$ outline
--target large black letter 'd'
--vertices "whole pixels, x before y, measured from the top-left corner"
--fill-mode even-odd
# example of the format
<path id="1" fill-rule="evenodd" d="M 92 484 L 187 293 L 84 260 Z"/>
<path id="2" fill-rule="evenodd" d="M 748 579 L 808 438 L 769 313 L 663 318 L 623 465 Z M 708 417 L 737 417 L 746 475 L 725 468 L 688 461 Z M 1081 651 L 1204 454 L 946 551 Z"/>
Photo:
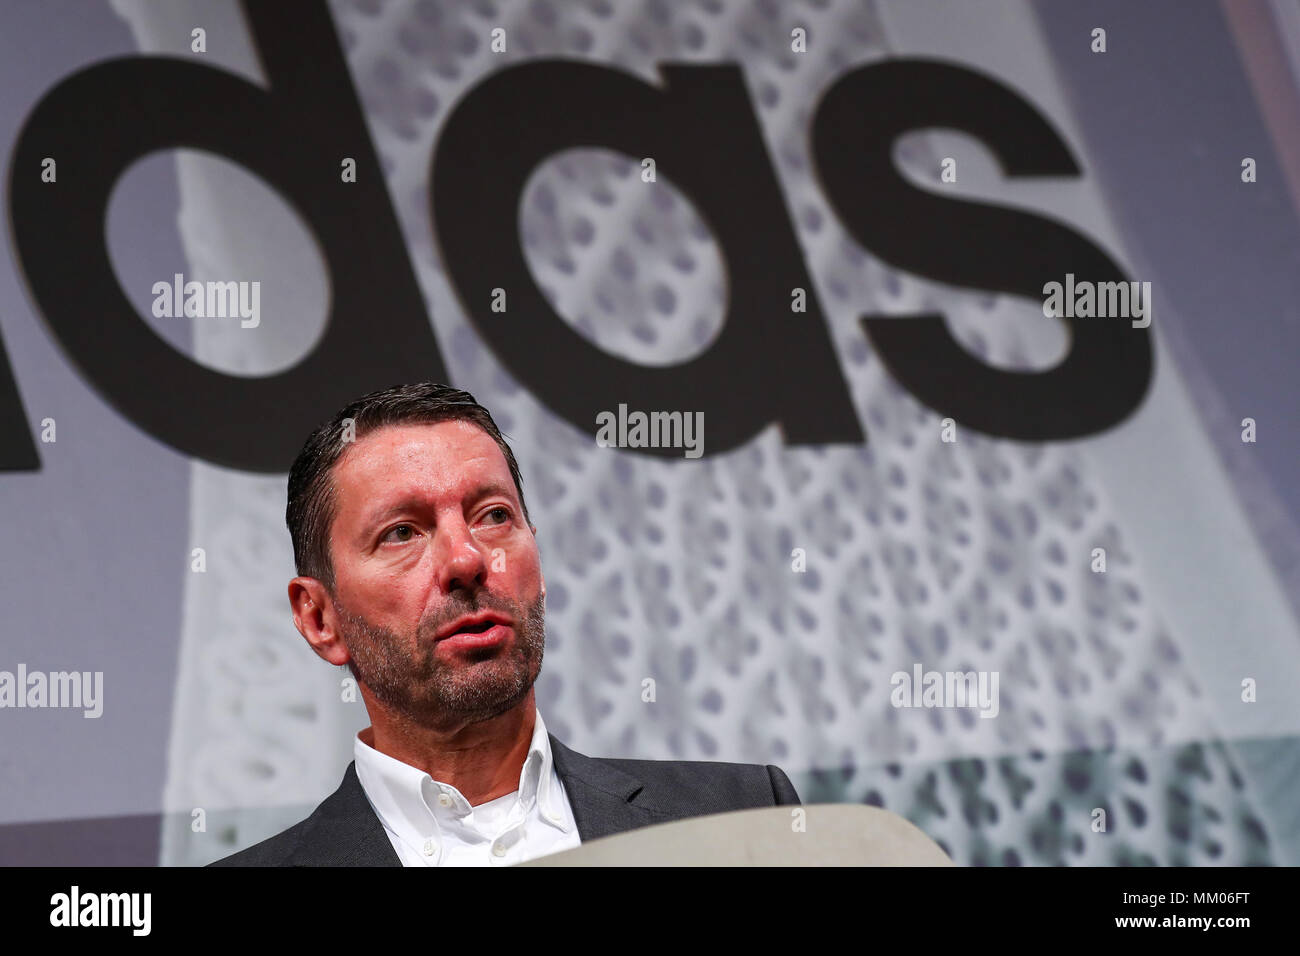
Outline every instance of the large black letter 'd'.
<path id="1" fill-rule="evenodd" d="M 263 472 L 286 471 L 309 429 L 358 394 L 398 382 L 447 377 L 328 11 L 323 3 L 278 6 L 248 2 L 243 6 L 268 77 L 269 91 L 219 69 L 165 57 L 134 57 L 97 64 L 66 79 L 44 96 L 25 123 L 13 157 L 10 188 L 14 234 L 22 265 L 39 306 L 64 348 L 102 394 L 137 425 L 181 451 L 225 466 Z M 105 244 L 104 218 L 113 184 L 131 164 L 148 153 L 181 147 L 210 151 L 239 163 L 268 182 L 301 213 L 321 246 L 331 282 L 330 313 L 325 334 L 311 354 L 283 373 L 250 379 L 210 370 L 174 350 L 137 315 L 116 281 Z M 41 160 L 48 155 L 58 161 L 58 183 L 40 183 Z M 355 157 L 359 173 L 354 184 L 339 181 L 342 158 Z"/>

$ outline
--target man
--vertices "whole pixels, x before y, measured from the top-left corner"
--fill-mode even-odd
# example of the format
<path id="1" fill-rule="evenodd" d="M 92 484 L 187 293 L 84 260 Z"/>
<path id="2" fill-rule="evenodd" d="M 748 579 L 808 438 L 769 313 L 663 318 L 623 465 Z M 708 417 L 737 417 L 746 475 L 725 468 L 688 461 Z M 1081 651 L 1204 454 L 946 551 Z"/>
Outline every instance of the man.
<path id="1" fill-rule="evenodd" d="M 652 824 L 732 810 L 800 802 L 787 776 L 776 766 L 587 758 L 547 733 L 533 695 L 543 656 L 545 583 L 516 460 L 489 413 L 466 392 L 431 382 L 377 391 L 350 404 L 310 436 L 289 472 L 287 518 L 298 574 L 287 587 L 295 625 L 317 655 L 334 665 L 349 665 L 372 722 L 354 741 L 354 757 L 339 788 L 302 823 L 213 865 L 509 865 L 576 846 L 581 842 Z"/>

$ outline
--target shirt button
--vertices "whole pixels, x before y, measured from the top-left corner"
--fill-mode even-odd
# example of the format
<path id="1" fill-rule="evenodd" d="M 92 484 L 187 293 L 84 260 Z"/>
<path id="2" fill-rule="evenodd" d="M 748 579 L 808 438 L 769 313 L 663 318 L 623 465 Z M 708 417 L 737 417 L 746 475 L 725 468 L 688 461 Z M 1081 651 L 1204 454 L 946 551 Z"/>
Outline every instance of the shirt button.
<path id="1" fill-rule="evenodd" d="M 438 800 L 439 804 L 444 807 L 448 807 L 452 805 L 452 799 L 446 792 L 439 794 Z"/>
<path id="2" fill-rule="evenodd" d="M 503 857 L 506 853 L 506 847 L 500 842 L 496 842 L 492 848 L 493 855 L 497 857 Z"/>
<path id="3" fill-rule="evenodd" d="M 432 839 L 428 839 L 424 842 L 423 851 L 426 856 L 433 856 L 437 850 L 437 845 Z"/>

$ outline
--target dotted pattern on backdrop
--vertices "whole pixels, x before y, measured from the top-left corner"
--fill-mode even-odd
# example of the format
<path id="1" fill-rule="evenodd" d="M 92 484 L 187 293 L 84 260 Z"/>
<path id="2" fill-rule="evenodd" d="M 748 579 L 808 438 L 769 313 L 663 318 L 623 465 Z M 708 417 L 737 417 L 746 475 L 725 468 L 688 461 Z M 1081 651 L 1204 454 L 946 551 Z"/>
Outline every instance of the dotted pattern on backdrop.
<path id="1" fill-rule="evenodd" d="M 1104 862 L 1268 862 L 1267 837 L 1227 747 L 1172 743 L 1215 736 L 1201 693 L 1141 587 L 1141 562 L 1082 457 L 1067 446 L 1026 446 L 962 431 L 956 445 L 938 442 L 939 417 L 893 383 L 857 328 L 861 314 L 943 310 L 962 344 L 989 362 L 1015 368 L 1044 362 L 1041 344 L 1006 321 L 1002 299 L 940 291 L 873 260 L 844 234 L 816 184 L 806 144 L 813 105 L 835 76 L 888 53 L 872 3 L 389 3 L 361 0 L 330 4 L 453 379 L 492 410 L 521 460 L 548 581 L 548 650 L 538 698 L 552 732 L 589 754 L 775 762 L 806 781 L 805 800 L 863 800 L 903 813 L 938 839 L 959 863 Z M 656 65 L 663 61 L 740 61 L 858 410 L 872 438 L 866 447 L 787 449 L 774 429 L 732 454 L 673 464 L 602 448 L 553 416 L 503 370 L 467 321 L 436 255 L 428 207 L 429 167 L 437 133 L 451 104 L 488 73 L 539 55 L 589 58 L 658 83 Z M 688 201 L 668 182 L 642 183 L 637 158 L 577 149 L 540 166 L 521 199 L 520 231 L 534 276 L 564 319 L 604 350 L 649 364 L 677 363 L 704 349 L 721 325 L 726 279 L 714 240 Z M 998 670 L 1002 712 L 985 721 L 969 710 L 900 710 L 889 705 L 890 675 L 918 661 L 938 670 Z M 251 761 L 223 759 L 225 792 L 270 806 L 300 772 L 288 747 L 275 746 Z M 914 174 L 934 176 L 939 165 L 920 142 L 909 138 L 897 157 Z M 1107 807 L 1116 840 L 1091 841 L 1091 809 Z M 804 26 L 819 55 L 796 57 L 788 48 L 792 26 Z M 507 30 L 509 53 L 491 54 L 488 34 L 499 25 Z M 1094 547 L 1107 549 L 1107 574 L 1089 570 Z M 807 552 L 807 573 L 790 568 L 795 547 Z M 656 680 L 656 703 L 641 701 L 646 677 Z M 245 843 L 235 826 L 221 835 L 236 846 Z"/>

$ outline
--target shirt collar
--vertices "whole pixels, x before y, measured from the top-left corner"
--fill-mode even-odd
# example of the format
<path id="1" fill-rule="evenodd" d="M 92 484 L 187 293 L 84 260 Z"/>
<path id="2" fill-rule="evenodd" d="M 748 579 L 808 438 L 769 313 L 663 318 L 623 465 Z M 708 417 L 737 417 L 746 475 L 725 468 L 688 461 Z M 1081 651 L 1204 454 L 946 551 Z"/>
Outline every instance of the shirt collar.
<path id="1" fill-rule="evenodd" d="M 469 804 L 456 788 L 434 780 L 428 773 L 365 744 L 359 731 L 354 740 L 354 758 L 359 781 L 381 819 L 398 832 L 423 832 L 431 815 L 437 817 L 433 808 L 437 793 L 446 791 L 465 808 Z M 518 800 L 524 811 L 530 810 L 534 801 L 539 805 L 541 819 L 567 833 L 568 827 L 558 805 L 559 796 L 553 787 L 554 765 L 549 736 L 539 709 L 535 709 L 535 725 L 529 750 L 520 773 Z"/>

